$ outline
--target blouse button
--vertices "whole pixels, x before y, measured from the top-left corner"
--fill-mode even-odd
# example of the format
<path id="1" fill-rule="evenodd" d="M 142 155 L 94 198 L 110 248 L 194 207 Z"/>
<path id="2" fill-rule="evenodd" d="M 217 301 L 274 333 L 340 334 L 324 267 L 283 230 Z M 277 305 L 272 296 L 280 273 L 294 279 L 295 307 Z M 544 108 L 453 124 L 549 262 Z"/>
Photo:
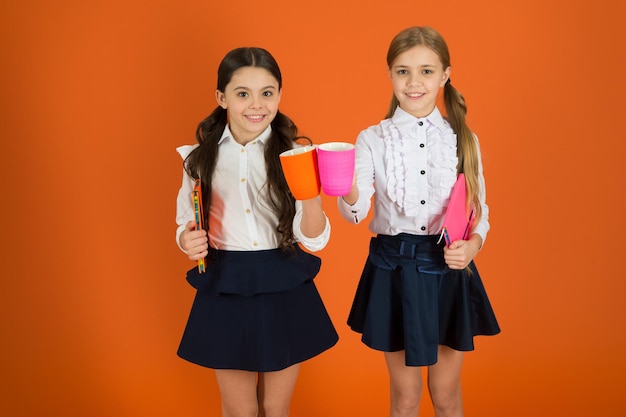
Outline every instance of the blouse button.
<path id="1" fill-rule="evenodd" d="M 420 148 L 424 148 L 425 145 L 422 143 L 418 146 L 420 146 Z"/>
<path id="2" fill-rule="evenodd" d="M 423 206 L 426 202 L 425 200 L 421 200 L 420 202 Z"/>
<path id="3" fill-rule="evenodd" d="M 247 180 L 245 178 L 241 178 L 241 182 L 243 183 Z"/>
<path id="4" fill-rule="evenodd" d="M 426 229 L 425 225 L 424 227 L 423 225 L 421 228 L 422 231 L 425 231 Z"/>
<path id="5" fill-rule="evenodd" d="M 256 246 L 254 247 L 258 246 L 258 244 L 255 240 L 255 242 L 253 242 L 253 246 Z"/>
<path id="6" fill-rule="evenodd" d="M 240 152 L 243 153 L 245 152 L 245 149 L 243 148 L 241 148 Z"/>
<path id="7" fill-rule="evenodd" d="M 421 170 L 420 172 L 422 176 L 423 175 L 425 174 L 425 170 Z"/>
<path id="8" fill-rule="evenodd" d="M 248 214 L 252 211 L 250 209 L 246 209 L 245 213 L 246 211 L 246 214 Z"/>
<path id="9" fill-rule="evenodd" d="M 419 121 L 418 124 L 419 126 L 423 126 L 423 121 Z"/>

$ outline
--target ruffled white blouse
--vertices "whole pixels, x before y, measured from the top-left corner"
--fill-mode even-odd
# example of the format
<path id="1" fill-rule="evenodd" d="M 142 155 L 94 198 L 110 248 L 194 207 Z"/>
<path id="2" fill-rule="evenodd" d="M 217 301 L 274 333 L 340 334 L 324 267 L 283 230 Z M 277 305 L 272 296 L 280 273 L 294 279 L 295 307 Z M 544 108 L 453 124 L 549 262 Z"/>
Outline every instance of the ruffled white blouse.
<path id="1" fill-rule="evenodd" d="M 356 171 L 359 200 L 351 207 L 342 198 L 338 197 L 338 207 L 343 217 L 350 222 L 359 223 L 368 216 L 371 205 L 371 197 L 376 193 L 373 216 L 368 228 L 374 233 L 392 235 L 407 233 L 418 235 L 435 235 L 440 233 L 451 191 L 457 176 L 456 135 L 437 108 L 427 117 L 417 118 L 398 107 L 391 119 L 386 119 L 360 133 L 356 142 Z M 488 220 L 488 207 L 485 201 L 485 188 L 480 150 L 478 150 L 479 160 L 479 181 L 481 190 L 479 197 L 482 208 L 482 217 L 473 232 L 480 235 L 484 242 L 490 226 Z"/>

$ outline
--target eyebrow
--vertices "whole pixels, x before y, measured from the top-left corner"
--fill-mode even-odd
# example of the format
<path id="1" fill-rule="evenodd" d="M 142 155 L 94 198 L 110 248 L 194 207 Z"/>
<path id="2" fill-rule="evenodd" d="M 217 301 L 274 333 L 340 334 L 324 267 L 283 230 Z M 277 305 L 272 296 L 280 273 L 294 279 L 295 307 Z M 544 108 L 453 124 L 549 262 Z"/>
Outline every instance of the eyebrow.
<path id="1" fill-rule="evenodd" d="M 412 67 L 411 65 L 403 64 L 396 64 L 398 65 L 393 65 L 392 68 L 408 68 Z M 436 67 L 436 65 L 432 64 L 424 64 L 422 65 L 417 66 L 419 67 Z"/>
<path id="2" fill-rule="evenodd" d="M 242 90 L 240 89 L 247 90 L 252 90 L 248 87 L 244 86 L 236 86 L 232 89 L 237 90 Z M 269 86 L 262 87 L 261 90 L 270 89 L 276 89 L 278 88 L 272 85 L 267 85 Z"/>

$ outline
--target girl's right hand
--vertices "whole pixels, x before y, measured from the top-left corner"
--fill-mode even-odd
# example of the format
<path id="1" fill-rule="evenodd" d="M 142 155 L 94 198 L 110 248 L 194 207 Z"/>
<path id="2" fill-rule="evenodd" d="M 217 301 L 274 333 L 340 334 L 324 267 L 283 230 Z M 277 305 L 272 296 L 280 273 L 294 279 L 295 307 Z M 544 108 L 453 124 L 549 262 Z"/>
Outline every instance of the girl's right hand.
<path id="1" fill-rule="evenodd" d="M 186 252 L 190 260 L 196 261 L 207 256 L 208 254 L 208 241 L 207 232 L 204 230 L 196 230 L 196 225 L 194 221 L 191 221 L 186 224 L 185 229 L 180 236 L 180 245 Z"/>

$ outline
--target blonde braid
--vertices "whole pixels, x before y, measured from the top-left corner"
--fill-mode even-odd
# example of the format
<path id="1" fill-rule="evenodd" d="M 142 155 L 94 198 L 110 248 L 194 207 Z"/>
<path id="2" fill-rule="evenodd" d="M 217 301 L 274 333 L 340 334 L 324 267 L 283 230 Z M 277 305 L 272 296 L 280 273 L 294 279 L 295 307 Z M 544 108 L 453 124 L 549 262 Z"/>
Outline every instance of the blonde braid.
<path id="1" fill-rule="evenodd" d="M 457 173 L 463 172 L 466 178 L 467 194 L 467 202 L 468 206 L 472 206 L 475 210 L 476 220 L 474 224 L 477 224 L 481 214 L 481 207 L 479 197 L 480 184 L 479 183 L 479 166 L 477 144 L 474 136 L 466 122 L 467 107 L 463 95 L 448 81 L 444 87 L 444 99 L 447 115 L 447 119 L 457 136 L 457 152 L 458 160 Z"/>

